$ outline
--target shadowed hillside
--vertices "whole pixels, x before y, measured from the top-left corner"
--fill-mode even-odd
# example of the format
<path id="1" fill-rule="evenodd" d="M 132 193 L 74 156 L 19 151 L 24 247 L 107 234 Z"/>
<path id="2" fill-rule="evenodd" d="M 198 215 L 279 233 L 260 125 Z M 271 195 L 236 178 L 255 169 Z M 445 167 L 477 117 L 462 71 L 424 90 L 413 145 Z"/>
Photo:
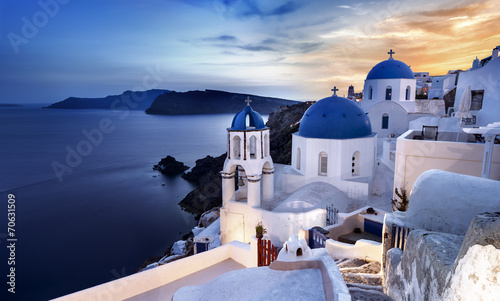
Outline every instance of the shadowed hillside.
<path id="1" fill-rule="evenodd" d="M 208 114 L 235 113 L 240 111 L 244 107 L 246 98 L 250 97 L 251 101 L 251 105 L 253 109 L 263 115 L 272 113 L 278 107 L 284 105 L 291 105 L 297 103 L 297 101 L 252 95 L 212 90 L 199 91 L 177 92 L 174 91 L 158 96 L 146 113 L 151 114 L 182 115 L 187 114 Z"/>

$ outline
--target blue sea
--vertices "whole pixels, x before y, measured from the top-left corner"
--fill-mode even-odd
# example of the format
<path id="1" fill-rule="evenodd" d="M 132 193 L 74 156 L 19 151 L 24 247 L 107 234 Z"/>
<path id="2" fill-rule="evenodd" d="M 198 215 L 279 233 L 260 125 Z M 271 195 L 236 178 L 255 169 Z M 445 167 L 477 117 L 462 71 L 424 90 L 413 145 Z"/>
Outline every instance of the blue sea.
<path id="1" fill-rule="evenodd" d="M 0 300 L 45 300 L 61 296 L 134 273 L 141 263 L 148 257 L 161 255 L 174 242 L 190 231 L 196 224 L 193 216 L 181 210 L 177 204 L 194 187 L 179 176 L 165 176 L 151 169 L 163 157 L 171 155 L 193 168 L 196 160 L 207 155 L 218 156 L 226 151 L 226 128 L 230 126 L 233 115 L 210 115 L 170 116 L 148 115 L 141 111 L 76 110 L 48 109 L 30 105 L 19 108 L 0 108 L 0 284 Z M 8 236 L 7 209 L 10 193 L 15 198 L 15 223 L 13 237 Z M 15 266 L 15 294 L 7 293 L 10 271 Z M 15 244 L 15 264 L 9 265 L 10 250 L 6 246 Z"/>

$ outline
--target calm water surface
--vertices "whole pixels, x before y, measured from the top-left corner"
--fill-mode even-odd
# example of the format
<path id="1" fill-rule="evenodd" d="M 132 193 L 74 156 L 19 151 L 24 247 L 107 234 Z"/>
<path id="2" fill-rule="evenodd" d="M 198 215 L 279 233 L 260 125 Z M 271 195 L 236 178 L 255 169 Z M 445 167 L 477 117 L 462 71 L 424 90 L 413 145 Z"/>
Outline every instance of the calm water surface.
<path id="1" fill-rule="evenodd" d="M 7 276 L 2 276 L 0 300 L 47 300 L 133 273 L 147 257 L 161 255 L 165 249 L 195 225 L 194 217 L 180 210 L 177 203 L 192 189 L 192 185 L 178 176 L 166 177 L 151 169 L 164 156 L 170 155 L 192 167 L 197 159 L 210 155 L 217 156 L 226 151 L 226 128 L 230 126 L 233 115 L 157 116 L 147 115 L 142 112 L 114 112 L 102 110 L 50 110 L 28 106 L 21 108 L 0 108 L 0 217 L 0 275 L 7 275 L 9 271 L 7 243 L 7 207 L 8 193 L 16 196 L 16 217 L 15 234 L 17 239 L 15 252 L 16 294 L 7 293 Z M 59 178 L 54 169 L 55 165 L 60 173 Z"/>

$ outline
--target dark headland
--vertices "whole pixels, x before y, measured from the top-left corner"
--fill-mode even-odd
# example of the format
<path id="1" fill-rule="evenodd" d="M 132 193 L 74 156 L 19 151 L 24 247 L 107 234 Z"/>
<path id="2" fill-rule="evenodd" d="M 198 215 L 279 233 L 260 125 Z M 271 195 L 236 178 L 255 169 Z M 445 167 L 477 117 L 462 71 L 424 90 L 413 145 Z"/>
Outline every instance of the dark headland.
<path id="1" fill-rule="evenodd" d="M 181 115 L 194 114 L 212 114 L 235 113 L 241 110 L 245 104 L 245 98 L 250 97 L 251 101 L 251 105 L 253 109 L 261 114 L 269 114 L 279 107 L 285 105 L 291 105 L 299 102 L 285 99 L 253 95 L 213 90 L 197 91 L 179 92 L 172 91 L 158 96 L 152 104 L 145 112 L 151 114 Z"/>
<path id="2" fill-rule="evenodd" d="M 44 108 L 55 109 L 97 109 L 120 110 L 146 110 L 153 102 L 157 96 L 169 92 L 169 90 L 151 89 L 153 90 L 141 91 L 132 91 L 128 90 L 119 95 L 110 95 L 105 97 L 95 98 L 89 98 L 69 97 L 62 101 L 50 105 Z"/>
<path id="3" fill-rule="evenodd" d="M 45 108 L 56 109 L 97 109 L 120 110 L 142 110 L 149 114 L 176 115 L 209 114 L 214 114 L 235 113 L 241 110 L 245 104 L 244 100 L 250 96 L 252 108 L 262 114 L 269 114 L 279 107 L 285 105 L 290 105 L 298 103 L 297 101 L 277 98 L 230 92 L 212 90 L 180 92 L 166 90 L 154 89 L 146 91 L 126 91 L 119 95 L 114 95 L 98 98 L 86 98 L 70 97 L 62 101 L 55 103 Z"/>

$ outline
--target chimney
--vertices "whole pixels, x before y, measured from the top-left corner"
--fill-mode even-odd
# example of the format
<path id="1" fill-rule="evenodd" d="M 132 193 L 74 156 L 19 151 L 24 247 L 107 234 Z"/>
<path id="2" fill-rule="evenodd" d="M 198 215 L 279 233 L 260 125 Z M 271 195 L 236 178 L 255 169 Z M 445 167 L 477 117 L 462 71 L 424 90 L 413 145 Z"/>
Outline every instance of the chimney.
<path id="1" fill-rule="evenodd" d="M 493 49 L 491 58 L 492 60 L 497 58 L 499 56 L 500 46 L 497 46 L 497 47 Z"/>

